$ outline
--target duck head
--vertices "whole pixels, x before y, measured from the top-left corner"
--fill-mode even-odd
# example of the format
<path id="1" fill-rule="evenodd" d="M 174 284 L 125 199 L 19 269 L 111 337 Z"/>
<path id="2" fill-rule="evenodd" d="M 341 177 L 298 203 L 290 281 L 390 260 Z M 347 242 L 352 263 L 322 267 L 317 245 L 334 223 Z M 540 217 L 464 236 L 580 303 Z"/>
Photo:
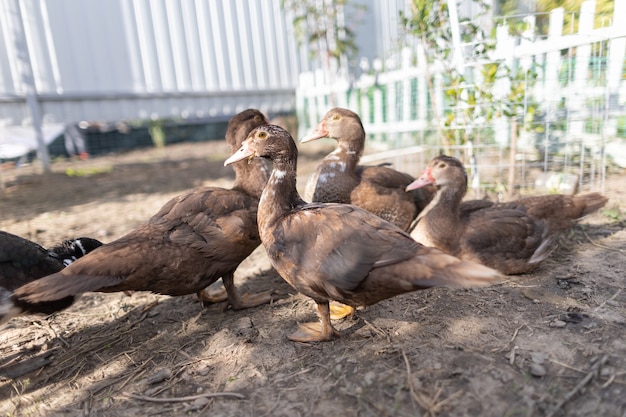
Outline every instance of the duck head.
<path id="1" fill-rule="evenodd" d="M 247 109 L 237 114 L 230 119 L 227 128 L 225 138 L 231 148 L 231 152 L 240 148 L 244 139 L 246 138 L 248 133 L 254 128 L 260 125 L 269 124 L 267 117 L 257 109 Z"/>
<path id="2" fill-rule="evenodd" d="M 327 112 L 314 130 L 299 141 L 303 143 L 326 137 L 334 138 L 339 141 L 346 140 L 354 138 L 358 141 L 364 140 L 364 131 L 361 120 L 357 114 L 350 110 L 343 108 L 333 108 Z"/>
<path id="3" fill-rule="evenodd" d="M 451 184 L 455 184 L 461 187 L 466 186 L 467 182 L 467 173 L 462 163 L 456 158 L 445 155 L 440 155 L 433 158 L 425 170 L 421 173 L 420 177 L 406 187 L 406 191 L 417 189 L 431 184 L 439 188 Z"/>
<path id="4" fill-rule="evenodd" d="M 291 135 L 284 129 L 276 125 L 263 125 L 256 128 L 251 131 L 242 145 L 235 153 L 224 162 L 225 166 L 244 159 L 250 160 L 256 157 L 266 158 L 275 161 L 281 159 L 289 159 L 296 155 L 297 157 L 297 149 Z"/>

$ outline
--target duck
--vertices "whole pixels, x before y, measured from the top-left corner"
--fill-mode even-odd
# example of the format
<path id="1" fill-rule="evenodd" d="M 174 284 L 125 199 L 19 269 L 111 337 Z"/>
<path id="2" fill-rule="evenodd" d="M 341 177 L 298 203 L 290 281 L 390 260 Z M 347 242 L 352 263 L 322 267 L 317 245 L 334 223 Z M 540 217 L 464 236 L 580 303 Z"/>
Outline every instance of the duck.
<path id="1" fill-rule="evenodd" d="M 353 111 L 343 108 L 333 108 L 325 114 L 315 129 L 300 140 L 301 144 L 328 137 L 333 138 L 337 141 L 337 147 L 323 159 L 309 179 L 305 187 L 304 200 L 312 202 L 348 203 L 361 207 L 396 225 L 405 231 L 409 230 L 413 221 L 418 214 L 428 203 L 434 193 L 434 188 L 425 187 L 408 193 L 404 189 L 416 179 L 410 175 L 396 170 L 386 165 L 370 166 L 358 165 L 364 150 L 366 134 L 359 116 Z"/>
<path id="2" fill-rule="evenodd" d="M 599 193 L 591 193 L 580 195 L 549 195 L 530 197 L 504 203 L 483 202 L 470 209 L 472 203 L 463 205 L 462 201 L 467 191 L 467 172 L 459 159 L 446 155 L 439 155 L 431 160 L 419 178 L 407 187 L 407 191 L 425 186 L 436 186 L 436 193 L 429 205 L 418 215 L 411 236 L 420 243 L 436 248 L 463 259 L 483 264 L 508 275 L 528 273 L 536 269 L 550 254 L 555 247 L 558 235 L 582 218 L 596 211 L 605 205 L 609 199 Z"/>
<path id="3" fill-rule="evenodd" d="M 33 303 L 56 300 L 90 291 L 103 292 L 144 291 L 173 296 L 197 294 L 221 277 L 226 291 L 229 306 L 236 310 L 257 306 L 271 301 L 271 292 L 239 295 L 234 283 L 234 272 L 238 266 L 260 243 L 257 221 L 257 209 L 261 192 L 269 176 L 261 164 L 233 164 L 236 176 L 234 186 L 229 189 L 217 187 L 198 187 L 187 191 L 169 200 L 149 221 L 116 240 L 101 246 L 62 270 L 15 289 L 14 296 L 22 302 Z M 235 145 L 241 142 L 252 128 L 267 122 L 265 116 L 257 109 L 248 109 L 234 116 L 229 122 L 227 131 L 236 137 L 228 139 Z"/>
<path id="4" fill-rule="evenodd" d="M 225 165 L 252 158 L 266 158 L 273 162 L 273 171 L 262 193 L 258 210 L 258 223 L 261 240 L 272 265 L 281 277 L 296 290 L 316 301 L 320 322 L 301 324 L 297 331 L 288 337 L 295 342 L 321 342 L 331 340 L 340 335 L 331 323 L 329 302 L 336 301 L 353 309 L 374 304 L 382 300 L 408 292 L 441 286 L 458 287 L 469 287 L 489 285 L 502 277 L 496 271 L 478 264 L 460 260 L 439 250 L 419 244 L 397 226 L 355 205 L 338 203 L 304 202 L 296 188 L 296 177 L 298 150 L 292 136 L 278 125 L 263 125 L 254 129 L 243 143 L 241 148 L 225 161 Z"/>
<path id="5" fill-rule="evenodd" d="M 225 133 L 225 140 L 229 148 L 231 154 L 239 148 L 250 130 L 257 125 L 264 124 L 269 124 L 269 120 L 263 113 L 256 109 L 246 109 L 238 114 L 230 120 Z M 272 167 L 265 161 L 258 160 L 256 161 L 251 161 L 252 166 L 246 168 L 239 166 L 235 166 L 236 178 L 242 177 L 246 177 L 249 184 L 247 188 L 251 189 L 256 188 L 262 188 L 267 181 Z M 212 304 L 228 301 L 228 295 L 223 285 L 218 282 L 198 292 L 196 295 L 202 306 L 207 307 Z M 249 175 L 247 172 L 257 173 L 258 176 Z M 237 170 L 246 172 L 237 174 Z"/>
<path id="6" fill-rule="evenodd" d="M 4 324 L 13 317 L 24 314 L 50 314 L 64 309 L 73 303 L 73 297 L 69 297 L 49 303 L 27 304 L 15 303 L 12 299 L 13 291 L 20 286 L 61 270 L 83 256 L 103 244 L 99 240 L 87 237 L 81 237 L 64 240 L 59 244 L 47 249 L 32 241 L 5 231 L 0 231 L 0 324 Z"/>

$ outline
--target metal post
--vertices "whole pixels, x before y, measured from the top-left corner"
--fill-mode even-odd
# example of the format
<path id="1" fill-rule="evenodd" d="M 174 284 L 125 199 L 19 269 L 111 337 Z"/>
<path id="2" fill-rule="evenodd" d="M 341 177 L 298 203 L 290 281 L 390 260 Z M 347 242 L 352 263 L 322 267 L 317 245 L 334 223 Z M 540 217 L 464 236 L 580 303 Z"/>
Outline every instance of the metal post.
<path id="1" fill-rule="evenodd" d="M 17 52 L 20 71 L 25 92 L 26 103 L 29 109 L 38 146 L 37 154 L 42 163 L 45 174 L 50 172 L 50 159 L 47 147 L 44 140 L 42 128 L 42 120 L 39 102 L 37 98 L 37 94 L 32 64 L 30 57 L 22 15 L 19 0 L 10 0 L 10 12 L 13 19 L 13 39 Z"/>
<path id="2" fill-rule="evenodd" d="M 464 73 L 463 52 L 461 46 L 460 31 L 456 0 L 447 0 L 452 35 L 453 49 L 453 63 L 460 75 Z"/>

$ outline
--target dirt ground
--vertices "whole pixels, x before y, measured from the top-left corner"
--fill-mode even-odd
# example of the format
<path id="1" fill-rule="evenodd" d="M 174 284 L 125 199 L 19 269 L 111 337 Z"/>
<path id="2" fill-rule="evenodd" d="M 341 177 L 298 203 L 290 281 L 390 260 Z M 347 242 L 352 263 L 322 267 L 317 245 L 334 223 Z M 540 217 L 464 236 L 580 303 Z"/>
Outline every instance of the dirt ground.
<path id="1" fill-rule="evenodd" d="M 534 274 L 512 277 L 505 283 L 478 290 L 435 289 L 403 295 L 359 311 L 356 317 L 335 323 L 343 336 L 335 342 L 309 345 L 290 342 L 286 336 L 295 330 L 296 323 L 315 320 L 314 302 L 295 292 L 272 270 L 261 247 L 237 269 L 237 284 L 249 291 L 275 289 L 276 297 L 272 304 L 234 313 L 218 304 L 202 309 L 195 296 L 169 297 L 146 293 L 86 294 L 69 309 L 49 317 L 25 316 L 11 320 L 0 332 L 0 413 L 5 416 L 133 416 L 137 415 L 292 416 L 626 416 L 626 200 L 622 192 L 626 172 L 611 173 L 607 179 L 608 209 L 589 218 L 563 237 L 561 247 Z M 109 243 L 145 221 L 170 198 L 191 187 L 208 184 L 229 187 L 234 177 L 230 169 L 221 166 L 228 150 L 224 142 L 173 145 L 163 150 L 142 150 L 120 155 L 54 164 L 51 176 L 34 175 L 30 167 L 3 170 L 4 191 L 0 191 L 0 228 L 48 246 L 73 236 L 92 236 Z M 303 147 L 299 163 L 300 185 L 328 149 L 328 144 Z"/>

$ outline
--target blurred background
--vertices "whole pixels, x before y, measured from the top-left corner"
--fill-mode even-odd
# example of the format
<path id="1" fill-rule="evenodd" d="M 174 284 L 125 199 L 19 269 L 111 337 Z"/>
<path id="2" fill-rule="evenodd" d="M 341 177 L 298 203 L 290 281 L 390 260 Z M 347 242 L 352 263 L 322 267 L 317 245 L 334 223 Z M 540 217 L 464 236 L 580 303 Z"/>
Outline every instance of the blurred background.
<path id="1" fill-rule="evenodd" d="M 396 168 L 416 175 L 431 157 L 442 152 L 459 156 L 470 169 L 471 183 L 476 195 L 492 192 L 502 196 L 532 190 L 567 193 L 604 189 L 607 173 L 620 173 L 626 166 L 626 0 L 441 1 L 407 0 L 132 0 L 0 0 L 0 161 L 4 170 L 14 170 L 27 164 L 38 164 L 44 176 L 58 160 L 81 160 L 143 148 L 222 139 L 228 119 L 238 112 L 251 106 L 288 122 L 295 136 L 303 136 L 331 107 L 347 107 L 361 115 L 368 138 L 364 163 L 392 162 Z"/>

